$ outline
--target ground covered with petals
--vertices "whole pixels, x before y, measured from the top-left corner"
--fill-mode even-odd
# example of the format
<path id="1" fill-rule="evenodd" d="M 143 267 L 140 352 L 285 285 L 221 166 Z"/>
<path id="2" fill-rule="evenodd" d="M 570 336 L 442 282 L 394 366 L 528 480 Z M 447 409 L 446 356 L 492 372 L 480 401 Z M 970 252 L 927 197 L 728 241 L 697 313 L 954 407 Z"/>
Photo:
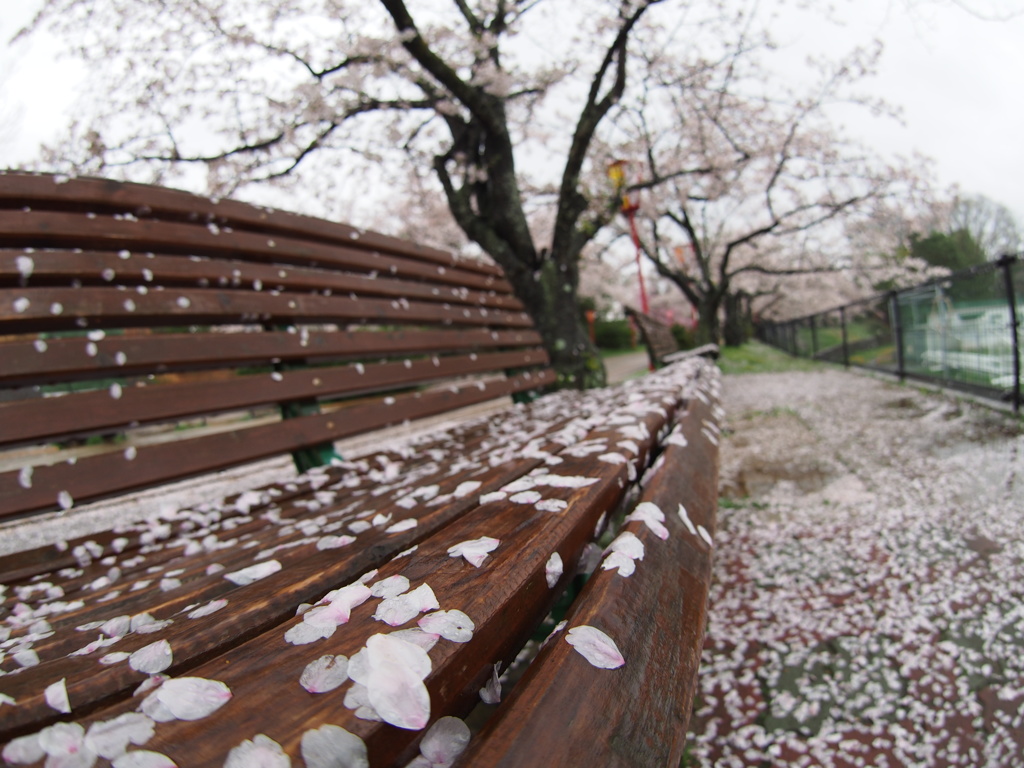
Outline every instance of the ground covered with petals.
<path id="1" fill-rule="evenodd" d="M 1024 766 L 1024 437 L 1014 418 L 958 399 L 834 369 L 819 372 L 726 376 L 727 429 L 722 449 L 722 484 L 709 623 L 687 764 L 698 766 Z"/>

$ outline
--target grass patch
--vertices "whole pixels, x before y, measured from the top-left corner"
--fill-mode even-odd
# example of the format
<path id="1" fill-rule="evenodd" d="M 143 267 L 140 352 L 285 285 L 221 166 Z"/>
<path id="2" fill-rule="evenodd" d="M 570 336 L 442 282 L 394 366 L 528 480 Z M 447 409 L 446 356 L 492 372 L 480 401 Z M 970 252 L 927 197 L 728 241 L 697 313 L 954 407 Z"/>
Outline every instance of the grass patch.
<path id="1" fill-rule="evenodd" d="M 718 364 L 724 374 L 766 373 L 800 371 L 817 371 L 823 369 L 823 365 L 817 362 L 792 356 L 782 351 L 757 341 L 751 341 L 739 347 L 722 347 Z"/>

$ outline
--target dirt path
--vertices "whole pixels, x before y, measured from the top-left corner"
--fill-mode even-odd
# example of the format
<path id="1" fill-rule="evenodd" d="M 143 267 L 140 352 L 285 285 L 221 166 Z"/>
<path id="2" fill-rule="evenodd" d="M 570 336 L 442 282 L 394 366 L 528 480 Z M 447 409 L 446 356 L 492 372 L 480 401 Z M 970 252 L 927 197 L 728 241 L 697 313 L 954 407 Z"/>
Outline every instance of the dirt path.
<path id="1" fill-rule="evenodd" d="M 727 432 L 722 447 L 722 501 L 716 538 L 715 578 L 699 698 L 693 723 L 695 744 L 691 766 L 1024 766 L 1024 455 L 1020 426 L 1009 417 L 975 405 L 831 369 L 821 372 L 726 377 Z"/>

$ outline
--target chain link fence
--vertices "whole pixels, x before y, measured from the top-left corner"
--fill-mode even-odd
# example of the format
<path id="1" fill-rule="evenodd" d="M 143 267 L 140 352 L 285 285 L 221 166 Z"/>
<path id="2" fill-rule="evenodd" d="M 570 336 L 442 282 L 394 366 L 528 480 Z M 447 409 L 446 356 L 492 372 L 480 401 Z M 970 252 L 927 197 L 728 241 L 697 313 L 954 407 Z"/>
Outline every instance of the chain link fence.
<path id="1" fill-rule="evenodd" d="M 1020 409 L 1022 395 L 1020 325 L 1024 312 L 1024 264 L 1018 256 L 1007 257 L 910 288 L 877 296 L 820 313 L 783 322 L 760 322 L 756 333 L 761 340 L 796 356 L 889 372 L 902 378 L 918 379 L 1012 403 L 1015 411 Z"/>

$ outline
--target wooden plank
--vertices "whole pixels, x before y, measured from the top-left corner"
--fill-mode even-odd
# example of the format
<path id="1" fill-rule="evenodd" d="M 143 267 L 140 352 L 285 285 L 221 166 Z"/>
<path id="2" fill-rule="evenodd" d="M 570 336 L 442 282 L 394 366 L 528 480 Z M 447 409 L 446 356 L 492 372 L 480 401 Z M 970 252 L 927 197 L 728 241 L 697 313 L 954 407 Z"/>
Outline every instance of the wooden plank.
<path id="1" fill-rule="evenodd" d="M 537 373 L 524 373 L 502 382 L 483 382 L 431 392 L 398 395 L 383 408 L 379 402 L 365 403 L 338 411 L 301 417 L 277 423 L 204 436 L 172 443 L 143 446 L 129 453 L 115 452 L 85 458 L 73 463 L 35 467 L 29 479 L 16 470 L 0 474 L 0 519 L 57 508 L 61 499 L 80 502 L 108 497 L 114 494 L 206 473 L 393 425 L 551 384 L 555 378 L 553 371 L 546 369 Z"/>
<path id="2" fill-rule="evenodd" d="M 304 399 L 320 399 L 378 393 L 425 384 L 462 375 L 502 372 L 510 368 L 529 367 L 543 364 L 548 359 L 542 349 L 528 350 L 366 365 L 361 364 L 336 368 L 317 368 L 231 377 L 222 381 L 187 382 L 150 386 L 139 385 L 72 393 L 57 398 L 45 397 L 0 404 L 0 446 L 55 440 L 125 429 L 129 427 Z"/>
<path id="3" fill-rule="evenodd" d="M 312 362 L 377 357 L 394 357 L 424 354 L 442 354 L 539 345 L 541 336 L 534 330 L 498 330 L 476 329 L 376 331 L 320 331 L 303 329 L 303 333 L 269 332 L 202 334 L 110 335 L 96 334 L 94 339 L 83 334 L 74 338 L 51 338 L 0 342 L 0 385 L 36 384 L 245 365 L 265 364 L 272 360 Z"/>
<path id="4" fill-rule="evenodd" d="M 306 267 L 258 264 L 220 259 L 192 259 L 174 255 L 144 254 L 117 254 L 107 251 L 79 251 L 74 252 L 42 250 L 26 254 L 20 251 L 0 250 L 0 287 L 82 284 L 87 285 L 109 285 L 185 287 L 251 288 L 257 290 L 295 291 L 412 299 L 515 310 L 523 310 L 521 302 L 511 294 L 467 289 L 462 287 L 392 279 L 384 276 L 373 278 L 363 275 Z"/>
<path id="5" fill-rule="evenodd" d="M 59 175 L 0 172 L 0 206 L 19 210 L 29 208 L 129 213 L 139 217 L 154 216 L 215 223 L 265 232 L 274 232 L 402 255 L 500 277 L 500 269 L 490 262 L 459 258 L 452 253 L 343 224 L 229 200 L 215 200 L 168 188 L 102 179 L 78 178 L 70 179 Z"/>
<path id="6" fill-rule="evenodd" d="M 717 495 L 718 451 L 705 426 L 716 421 L 710 406 L 695 398 L 678 418 L 676 432 L 688 445 L 669 444 L 659 462 L 662 466 L 647 483 L 639 501 L 652 503 L 664 512 L 669 538 L 663 542 L 643 521 L 626 522 L 622 530 L 634 534 L 644 545 L 644 556 L 628 578 L 613 570 L 597 570 L 566 616 L 566 626 L 553 637 L 457 764 L 463 766 L 591 765 L 658 768 L 680 764 L 697 683 L 697 675 L 707 617 L 707 599 L 711 576 L 712 547 L 696 530 L 699 525 L 713 538 Z M 566 641 L 570 630 L 580 626 L 593 626 L 612 638 L 626 662 L 614 670 L 594 667 Z M 681 504 L 695 530 L 691 531 L 677 512 Z M 600 723 L 600 728 L 582 728 L 580 723 Z"/>
<path id="7" fill-rule="evenodd" d="M 343 323 L 469 325 L 504 327 L 530 327 L 532 322 L 527 314 L 418 301 L 412 302 L 350 297 L 292 294 L 274 295 L 264 292 L 210 289 L 176 289 L 143 293 L 98 287 L 67 288 L 45 287 L 32 289 L 0 289 L 0 333 L 37 332 L 82 329 L 82 319 L 89 328 L 147 327 L 251 323 L 289 324 L 298 322 L 315 323 Z"/>
<path id="8" fill-rule="evenodd" d="M 240 231 L 222 232 L 218 229 L 178 222 L 96 216 L 92 218 L 75 213 L 53 212 L 16 212 L 0 210 L 0 246 L 7 248 L 75 248 L 135 252 L 149 252 L 225 258 L 262 263 L 285 264 L 351 270 L 363 273 L 422 280 L 483 290 L 510 291 L 507 281 L 497 277 L 412 259 L 289 237 L 269 237 L 265 234 Z"/>

